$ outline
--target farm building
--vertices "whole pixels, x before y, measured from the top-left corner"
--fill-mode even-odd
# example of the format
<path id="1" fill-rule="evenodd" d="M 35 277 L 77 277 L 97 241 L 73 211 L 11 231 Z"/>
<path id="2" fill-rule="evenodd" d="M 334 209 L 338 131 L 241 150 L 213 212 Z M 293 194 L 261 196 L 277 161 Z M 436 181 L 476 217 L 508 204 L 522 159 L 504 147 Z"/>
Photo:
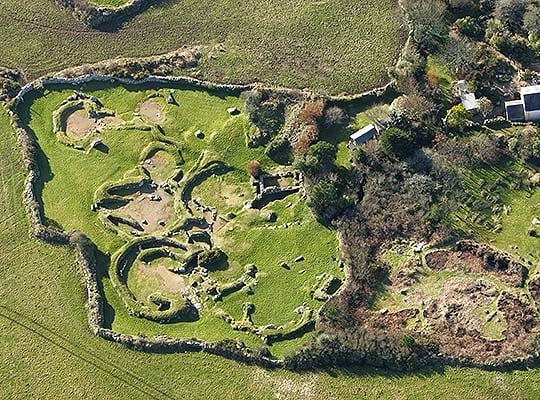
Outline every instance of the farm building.
<path id="1" fill-rule="evenodd" d="M 351 142 L 354 144 L 359 145 L 364 143 L 375 137 L 377 135 L 378 131 L 377 127 L 373 124 L 370 124 L 365 127 L 357 131 L 350 136 Z"/>
<path id="2" fill-rule="evenodd" d="M 540 121 L 540 85 L 534 85 L 521 88 L 520 95 L 520 99 L 511 101 L 505 102 L 506 116 L 509 121 Z"/>

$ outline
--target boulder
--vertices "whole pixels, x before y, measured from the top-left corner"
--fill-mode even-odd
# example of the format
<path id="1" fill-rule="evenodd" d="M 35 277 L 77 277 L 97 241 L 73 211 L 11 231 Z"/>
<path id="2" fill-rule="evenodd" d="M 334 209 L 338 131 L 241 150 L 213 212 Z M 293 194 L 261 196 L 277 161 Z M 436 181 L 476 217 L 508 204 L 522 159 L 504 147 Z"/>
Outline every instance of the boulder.
<path id="1" fill-rule="evenodd" d="M 267 220 L 270 222 L 276 222 L 277 218 L 277 213 L 273 212 L 270 212 L 267 217 Z"/>
<path id="2" fill-rule="evenodd" d="M 103 143 L 102 139 L 95 139 L 95 140 L 91 142 L 90 147 L 92 149 L 97 147 Z"/>
<path id="3" fill-rule="evenodd" d="M 204 133 L 200 130 L 196 130 L 194 134 L 196 138 L 201 139 L 205 138 L 204 137 Z"/>
<path id="4" fill-rule="evenodd" d="M 235 107 L 231 107 L 227 109 L 227 112 L 231 115 L 236 115 L 240 114 L 240 111 Z"/>

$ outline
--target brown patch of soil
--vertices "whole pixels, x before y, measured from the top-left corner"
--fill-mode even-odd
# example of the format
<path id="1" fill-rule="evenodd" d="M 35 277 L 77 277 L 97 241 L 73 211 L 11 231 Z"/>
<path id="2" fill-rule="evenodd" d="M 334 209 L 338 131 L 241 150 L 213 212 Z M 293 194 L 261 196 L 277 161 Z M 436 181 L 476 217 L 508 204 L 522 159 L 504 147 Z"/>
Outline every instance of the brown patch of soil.
<path id="1" fill-rule="evenodd" d="M 158 187 L 157 189 L 145 191 L 141 194 L 132 195 L 132 201 L 122 208 L 118 209 L 118 213 L 122 216 L 130 217 L 139 223 L 147 233 L 152 233 L 162 230 L 175 219 L 174 206 L 174 197 L 165 192 L 162 188 Z M 149 200 L 152 195 L 161 197 L 160 201 Z M 159 224 L 162 220 L 164 225 Z M 142 223 L 145 219 L 147 223 Z"/>
<path id="2" fill-rule="evenodd" d="M 158 276 L 160 280 L 161 286 L 160 290 L 165 293 L 176 294 L 180 294 L 186 286 L 186 282 L 183 277 L 168 270 L 166 263 L 161 263 L 157 261 L 150 264 L 145 264 L 141 262 L 133 267 L 139 268 L 143 275 L 149 277 Z"/>
<path id="3" fill-rule="evenodd" d="M 98 123 L 93 119 L 89 118 L 85 110 L 78 110 L 68 115 L 66 122 L 66 134 L 71 137 L 79 139 L 83 138 L 93 131 L 98 127 Z"/>
<path id="4" fill-rule="evenodd" d="M 503 314 L 507 323 L 507 327 L 505 331 L 505 339 L 500 341 L 491 341 L 481 337 L 473 332 L 462 329 L 449 329 L 441 324 L 435 327 L 432 337 L 437 339 L 441 353 L 454 358 L 471 360 L 477 362 L 496 362 L 529 355 L 534 338 L 539 329 L 538 322 L 534 315 L 534 311 L 527 300 L 520 295 L 503 291 L 498 302 L 498 308 Z"/>
<path id="5" fill-rule="evenodd" d="M 508 284 L 518 287 L 522 286 L 527 275 L 528 271 L 525 266 L 513 260 L 505 254 L 497 252 L 488 246 L 479 244 L 472 241 L 462 241 L 457 243 L 453 250 L 442 250 L 431 252 L 425 256 L 427 266 L 434 271 L 450 270 L 448 271 L 462 271 L 468 273 L 476 273 L 480 274 L 487 273 L 495 277 Z"/>
<path id="6" fill-rule="evenodd" d="M 151 100 L 146 100 L 140 105 L 139 109 L 139 113 L 146 118 L 152 122 L 156 123 L 161 121 L 163 116 L 162 106 L 155 101 Z"/>

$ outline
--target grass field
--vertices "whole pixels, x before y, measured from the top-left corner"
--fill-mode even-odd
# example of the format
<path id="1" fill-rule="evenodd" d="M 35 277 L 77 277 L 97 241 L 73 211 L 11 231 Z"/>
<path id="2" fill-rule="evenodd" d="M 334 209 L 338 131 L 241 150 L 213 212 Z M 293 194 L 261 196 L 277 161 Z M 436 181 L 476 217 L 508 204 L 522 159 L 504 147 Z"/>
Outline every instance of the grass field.
<path id="1" fill-rule="evenodd" d="M 200 354 L 180 354 L 158 355 L 132 351 L 93 336 L 87 329 L 82 280 L 71 253 L 64 248 L 51 246 L 29 239 L 27 219 L 21 204 L 24 177 L 17 143 L 5 112 L 1 110 L 0 119 L 3 135 L 0 145 L 0 391 L 3 399 L 49 398 L 66 399 L 80 398 L 93 399 L 274 399 L 434 399 L 537 399 L 540 395 L 540 372 L 536 370 L 499 373 L 465 369 L 448 369 L 440 371 L 425 371 L 410 375 L 399 375 L 372 369 L 334 370 L 325 372 L 298 374 L 282 371 L 271 372 L 255 367 L 242 365 L 219 357 Z"/>
<path id="2" fill-rule="evenodd" d="M 530 262 L 534 267 L 540 258 L 540 254 L 538 250 L 539 238 L 528 235 L 528 230 L 532 225 L 532 220 L 540 215 L 540 190 L 537 186 L 531 190 L 513 187 L 515 184 L 535 171 L 520 163 L 510 161 L 496 166 L 475 169 L 464 173 L 464 180 L 468 191 L 476 208 L 481 207 L 482 211 L 474 211 L 466 204 L 462 205 L 460 210 L 456 214 L 456 225 L 481 240 L 490 242 L 502 250 L 516 255 Z"/>
<path id="3" fill-rule="evenodd" d="M 348 0 L 326 1 L 296 0 L 265 0 L 254 3 L 203 0 L 165 1 L 137 16 L 117 31 L 103 32 L 90 30 L 66 11 L 49 0 L 33 0 L 29 1 L 1 0 L 0 5 L 0 65 L 22 69 L 30 78 L 67 67 L 122 56 L 145 56 L 168 52 L 186 45 L 213 45 L 224 43 L 225 51 L 214 51 L 211 57 L 204 57 L 199 68 L 199 77 L 215 81 L 240 83 L 256 81 L 290 87 L 307 87 L 333 93 L 357 93 L 387 82 L 386 69 L 394 64 L 405 39 L 406 31 L 398 14 L 399 10 L 395 0 L 365 0 L 361 2 Z M 43 43 L 47 43 L 47 51 L 42 51 Z"/>

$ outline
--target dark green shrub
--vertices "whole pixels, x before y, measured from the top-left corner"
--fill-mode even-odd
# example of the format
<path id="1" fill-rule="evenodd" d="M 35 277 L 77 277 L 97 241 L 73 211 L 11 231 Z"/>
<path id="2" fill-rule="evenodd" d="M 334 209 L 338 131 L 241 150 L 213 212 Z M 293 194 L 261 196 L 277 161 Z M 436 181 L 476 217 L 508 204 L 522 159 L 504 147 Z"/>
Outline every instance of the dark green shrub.
<path id="1" fill-rule="evenodd" d="M 292 148 L 289 142 L 282 136 L 277 136 L 271 141 L 267 147 L 265 152 L 267 156 L 277 163 L 285 165 L 291 163 L 293 157 L 292 152 Z"/>
<path id="2" fill-rule="evenodd" d="M 380 137 L 380 144 L 385 154 L 392 158 L 401 159 L 408 157 L 415 151 L 415 144 L 412 136 L 410 133 L 398 128 L 389 128 L 382 133 Z"/>
<path id="3" fill-rule="evenodd" d="M 456 26 L 461 33 L 467 36 L 474 38 L 480 37 L 482 34 L 482 29 L 480 25 L 476 19 L 470 16 L 466 16 L 455 21 Z"/>

